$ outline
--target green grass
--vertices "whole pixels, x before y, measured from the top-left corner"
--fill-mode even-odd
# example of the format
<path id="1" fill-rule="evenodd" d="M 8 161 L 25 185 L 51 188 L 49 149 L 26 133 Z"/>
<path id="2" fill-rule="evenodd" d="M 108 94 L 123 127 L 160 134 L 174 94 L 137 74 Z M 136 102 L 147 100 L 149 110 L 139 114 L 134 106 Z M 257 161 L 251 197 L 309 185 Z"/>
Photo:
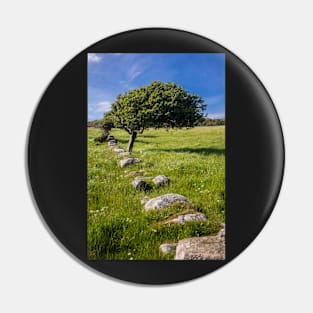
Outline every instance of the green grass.
<path id="1" fill-rule="evenodd" d="M 119 159 L 106 143 L 96 145 L 93 139 L 101 134 L 101 129 L 88 128 L 88 255 L 89 259 L 128 260 L 144 260 L 163 259 L 159 252 L 159 245 L 168 242 L 175 242 L 183 238 L 216 234 L 220 228 L 220 224 L 225 221 L 225 129 L 223 125 L 214 127 L 199 127 L 179 130 L 149 129 L 137 137 L 134 147 L 132 157 L 139 157 L 143 162 L 122 168 L 119 165 Z M 147 194 L 150 198 L 168 193 L 176 193 L 186 196 L 192 201 L 193 205 L 177 205 L 162 210 L 143 212 L 143 205 L 139 202 Z M 171 181 L 168 186 L 156 187 L 150 191 L 135 191 L 131 184 L 133 177 L 127 175 L 130 171 L 143 170 L 146 176 L 166 175 Z M 190 222 L 183 225 L 164 224 L 163 222 L 180 213 L 193 211 L 203 212 L 208 218 L 209 222 L 194 223 Z M 110 132 L 118 139 L 119 145 L 126 150 L 129 135 L 123 130 L 114 129 Z M 166 256 L 168 260 L 174 256 Z"/>

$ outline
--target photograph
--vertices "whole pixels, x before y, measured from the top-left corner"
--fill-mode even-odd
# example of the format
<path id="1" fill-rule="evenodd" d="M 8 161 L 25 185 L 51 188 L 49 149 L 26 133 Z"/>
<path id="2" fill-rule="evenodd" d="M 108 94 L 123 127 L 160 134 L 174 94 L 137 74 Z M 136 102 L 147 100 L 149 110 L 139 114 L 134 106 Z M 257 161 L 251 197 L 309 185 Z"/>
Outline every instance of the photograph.
<path id="1" fill-rule="evenodd" d="M 226 215 L 225 174 L 225 130 L 226 126 L 225 111 L 225 89 L 226 73 L 224 53 L 88 53 L 86 57 L 88 62 L 87 81 L 88 103 L 87 142 L 87 255 L 89 260 L 171 260 L 177 262 L 181 260 L 205 260 L 213 262 L 226 259 L 225 226 Z"/>
<path id="2" fill-rule="evenodd" d="M 313 274 L 312 223 L 313 132 L 311 95 L 313 66 L 312 1 L 193 1 L 87 1 L 30 1 L 1 1 L 2 86 L 1 95 L 2 137 L 1 172 L 2 184 L 1 249 L 1 290 L 0 313 L 38 313 L 118 311 L 131 313 L 158 313 L 166 311 L 183 313 L 211 311 L 215 313 L 313 313 L 312 288 Z"/>

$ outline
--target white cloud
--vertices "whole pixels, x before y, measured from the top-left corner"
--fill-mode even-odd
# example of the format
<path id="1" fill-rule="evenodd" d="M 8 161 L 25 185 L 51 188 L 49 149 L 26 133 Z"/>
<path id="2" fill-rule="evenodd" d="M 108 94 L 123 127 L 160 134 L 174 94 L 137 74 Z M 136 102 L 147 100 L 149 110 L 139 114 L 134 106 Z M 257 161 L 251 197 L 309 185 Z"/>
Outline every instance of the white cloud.
<path id="1" fill-rule="evenodd" d="M 94 53 L 88 53 L 88 62 L 95 63 L 99 63 L 102 59 L 103 58 L 98 55 Z"/>
<path id="2" fill-rule="evenodd" d="M 111 101 L 99 101 L 101 102 L 90 104 L 88 106 L 88 118 L 89 122 L 91 120 L 99 119 L 103 118 L 104 113 L 105 113 L 111 110 Z"/>
<path id="3" fill-rule="evenodd" d="M 214 113 L 210 113 L 212 114 L 208 113 L 206 116 L 209 118 L 214 119 L 218 119 L 225 118 L 225 112 L 218 112 Z"/>
<path id="4" fill-rule="evenodd" d="M 131 81 L 141 74 L 142 72 L 141 71 L 137 71 L 137 72 L 132 73 L 130 77 L 130 79 Z"/>
<path id="5" fill-rule="evenodd" d="M 94 111 L 100 113 L 102 113 L 107 112 L 111 110 L 111 102 L 109 101 L 102 101 L 98 103 L 95 106 Z"/>
<path id="6" fill-rule="evenodd" d="M 136 63 L 132 65 L 129 69 L 127 73 L 128 78 L 130 82 L 132 81 L 138 76 L 142 73 L 142 69 L 140 65 L 138 64 L 140 63 Z"/>

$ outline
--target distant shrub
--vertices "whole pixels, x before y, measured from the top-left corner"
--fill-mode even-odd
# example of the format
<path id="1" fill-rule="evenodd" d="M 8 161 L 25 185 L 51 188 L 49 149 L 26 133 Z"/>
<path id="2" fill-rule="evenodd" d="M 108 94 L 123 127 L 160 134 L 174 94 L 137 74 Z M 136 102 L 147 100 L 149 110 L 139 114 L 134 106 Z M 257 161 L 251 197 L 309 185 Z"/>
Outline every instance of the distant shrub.
<path id="1" fill-rule="evenodd" d="M 197 122 L 196 126 L 216 126 L 225 125 L 225 119 L 213 119 L 206 117 L 201 117 Z"/>
<path id="2" fill-rule="evenodd" d="M 87 125 L 88 127 L 101 128 L 103 131 L 102 135 L 95 138 L 94 140 L 97 144 L 105 142 L 107 139 L 111 130 L 114 126 L 113 122 L 111 118 L 110 113 L 106 113 L 104 116 L 104 118 L 100 120 L 96 120 L 88 122 Z"/>
<path id="3" fill-rule="evenodd" d="M 114 125 L 112 117 L 111 112 L 107 112 L 104 116 L 104 118 L 102 120 L 102 127 L 103 129 L 108 131 L 109 132 L 113 127 L 114 129 Z"/>
<path id="4" fill-rule="evenodd" d="M 88 121 L 87 126 L 87 127 L 102 128 L 103 124 L 103 119 L 99 120 Z"/>

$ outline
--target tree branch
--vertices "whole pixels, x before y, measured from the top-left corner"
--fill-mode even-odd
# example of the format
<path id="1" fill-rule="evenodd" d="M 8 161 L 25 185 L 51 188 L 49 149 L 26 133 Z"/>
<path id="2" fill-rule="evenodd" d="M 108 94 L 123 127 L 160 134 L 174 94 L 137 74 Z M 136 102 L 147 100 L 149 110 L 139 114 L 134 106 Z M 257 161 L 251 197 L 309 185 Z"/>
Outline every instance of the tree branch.
<path id="1" fill-rule="evenodd" d="M 129 133 L 131 135 L 132 134 L 131 130 L 130 130 L 124 125 L 123 124 L 123 129 Z"/>

